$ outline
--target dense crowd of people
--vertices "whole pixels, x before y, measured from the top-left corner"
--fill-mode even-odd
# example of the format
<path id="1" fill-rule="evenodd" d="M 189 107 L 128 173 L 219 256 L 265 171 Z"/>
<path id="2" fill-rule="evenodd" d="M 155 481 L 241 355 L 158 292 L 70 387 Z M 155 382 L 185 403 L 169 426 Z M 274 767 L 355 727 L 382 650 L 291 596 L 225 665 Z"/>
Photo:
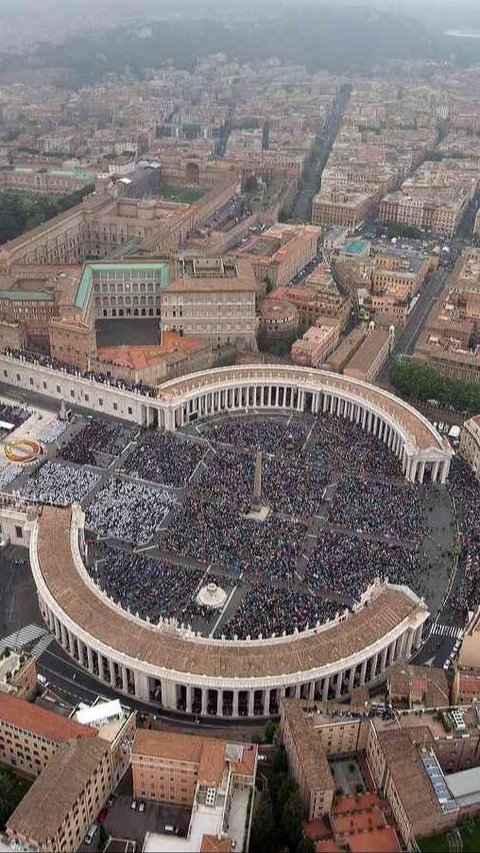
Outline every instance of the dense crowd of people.
<path id="1" fill-rule="evenodd" d="M 155 622 L 162 616 L 210 630 L 216 613 L 195 599 L 205 572 L 229 593 L 239 583 L 235 600 L 244 593 L 236 613 L 231 606 L 216 632 L 229 638 L 290 633 L 329 619 L 354 603 L 377 577 L 406 585 L 424 595 L 426 558 L 420 544 L 427 531 L 422 488 L 404 483 L 397 461 L 379 441 L 366 434 L 355 424 L 328 416 L 300 418 L 295 415 L 290 418 L 225 420 L 216 426 L 202 427 L 208 443 L 190 435 L 143 430 L 122 461 L 124 473 L 109 474 L 87 508 L 86 529 L 101 541 L 111 539 L 132 547 L 155 544 L 164 559 L 153 560 L 123 551 L 109 551 L 97 563 L 98 583 L 121 605 Z M 72 437 L 58 455 L 62 461 L 44 462 L 20 490 L 25 496 L 50 503 L 65 504 L 84 500 L 99 480 L 89 465 L 105 466 L 124 449 L 134 435 L 133 429 L 96 416 Z M 463 499 L 466 527 L 478 532 L 466 541 L 465 563 L 473 578 L 465 585 L 465 597 L 478 585 L 480 557 L 477 487 L 471 485 L 471 500 Z M 270 511 L 262 522 L 246 517 L 252 508 L 256 451 L 262 450 L 262 503 Z M 317 535 L 318 515 L 328 515 L 328 522 L 343 530 L 323 527 Z M 457 492 L 463 493 L 467 475 L 461 470 Z"/>
<path id="2" fill-rule="evenodd" d="M 451 497 L 454 501 L 461 532 L 460 571 L 461 582 L 454 595 L 454 604 L 462 613 L 466 617 L 469 611 L 475 611 L 480 604 L 480 485 L 476 480 L 470 468 L 456 457 L 452 462 L 450 470 L 448 485 Z"/>
<path id="3" fill-rule="evenodd" d="M 126 461 L 125 468 L 130 475 L 143 479 L 167 485 L 182 486 L 186 484 L 205 452 L 206 448 L 203 444 L 182 438 L 172 433 L 162 433 L 149 431 L 144 433 L 143 438 Z"/>
<path id="4" fill-rule="evenodd" d="M 344 596 L 346 603 L 351 604 L 359 599 L 366 588 L 378 578 L 396 583 L 407 584 L 418 593 L 422 592 L 422 566 L 421 555 L 417 550 L 355 535 L 349 535 L 324 528 L 318 535 L 315 548 L 309 559 L 304 578 L 309 587 L 325 595 L 332 595 Z"/>
<path id="5" fill-rule="evenodd" d="M 293 579 L 301 544 L 307 529 L 306 524 L 290 519 L 280 518 L 272 514 L 262 523 L 243 517 L 228 504 L 217 505 L 188 495 L 183 505 L 175 510 L 174 516 L 161 541 L 162 550 L 206 564 L 218 564 L 239 577 L 245 572 L 250 578 L 267 578 L 272 581 Z"/>
<path id="6" fill-rule="evenodd" d="M 115 478 L 108 481 L 95 498 L 94 502 L 88 507 L 86 515 L 86 527 L 94 532 L 100 537 L 110 537 L 136 546 L 150 543 L 159 533 L 159 528 L 175 498 L 171 492 L 152 488 L 143 483 Z"/>
<path id="7" fill-rule="evenodd" d="M 103 558 L 97 561 L 94 568 L 90 569 L 92 575 L 102 589 L 122 607 L 132 613 L 156 623 L 162 618 L 176 618 L 179 624 L 183 623 L 187 624 L 187 608 L 203 576 L 203 572 L 198 570 L 176 565 L 165 560 L 151 559 L 129 553 L 109 549 Z"/>
<path id="8" fill-rule="evenodd" d="M 345 471 L 347 459 L 348 471 L 353 474 L 381 479 L 393 478 L 402 476 L 400 461 L 378 437 L 363 430 L 361 426 L 349 420 L 322 414 L 317 417 L 305 453 L 308 458 L 336 475 Z"/>
<path id="9" fill-rule="evenodd" d="M 96 417 L 90 421 L 63 446 L 58 454 L 61 459 L 79 464 L 106 467 L 111 463 L 112 459 L 120 454 L 134 435 L 134 431 L 129 427 L 119 422 L 110 421 L 104 418 Z"/>
<path id="10" fill-rule="evenodd" d="M 75 502 L 82 502 L 95 485 L 99 478 L 97 474 L 86 468 L 76 467 L 64 465 L 58 462 L 49 460 L 42 464 L 24 484 L 20 487 L 19 492 L 21 496 L 43 503 L 61 506 L 68 506 Z"/>
<path id="11" fill-rule="evenodd" d="M 295 416 L 287 420 L 280 418 L 230 418 L 217 423 L 203 425 L 202 431 L 211 441 L 234 445 L 246 449 L 263 452 L 269 454 L 285 453 L 298 454 L 304 445 L 313 422 L 311 418 Z"/>
<path id="12" fill-rule="evenodd" d="M 426 520 L 420 499 L 418 486 L 403 483 L 379 482 L 371 480 L 363 480 L 355 477 L 347 476 L 340 479 L 329 508 L 328 517 L 330 522 L 350 528 L 397 537 L 401 539 L 418 539 L 426 534 Z"/>
<path id="13" fill-rule="evenodd" d="M 2 492 L 24 469 L 22 465 L 17 463 L 7 463 L 4 467 L 0 468 L 0 492 Z"/>
<path id="14" fill-rule="evenodd" d="M 16 428 L 25 422 L 31 414 L 26 409 L 20 406 L 3 402 L 0 402 L 0 421 L 11 424 Z"/>
<path id="15" fill-rule="evenodd" d="M 308 590 L 292 587 L 276 587 L 260 582 L 254 582 L 249 588 L 238 609 L 232 617 L 221 629 L 221 633 L 228 639 L 245 639 L 249 637 L 256 640 L 260 635 L 265 638 L 275 634 L 281 636 L 284 632 L 288 634 L 314 627 L 317 622 L 323 623 L 335 617 L 338 611 L 346 609 L 333 602 L 313 595 Z"/>
<path id="16" fill-rule="evenodd" d="M 83 371 L 73 365 L 51 357 L 51 356 L 33 351 L 8 347 L 4 350 L 6 355 L 19 360 L 30 363 L 34 365 L 53 369 L 66 374 L 91 380 L 123 390 L 154 398 L 158 395 L 156 388 L 142 382 L 134 382 L 115 376 L 107 371 L 105 373 L 97 371 Z"/>

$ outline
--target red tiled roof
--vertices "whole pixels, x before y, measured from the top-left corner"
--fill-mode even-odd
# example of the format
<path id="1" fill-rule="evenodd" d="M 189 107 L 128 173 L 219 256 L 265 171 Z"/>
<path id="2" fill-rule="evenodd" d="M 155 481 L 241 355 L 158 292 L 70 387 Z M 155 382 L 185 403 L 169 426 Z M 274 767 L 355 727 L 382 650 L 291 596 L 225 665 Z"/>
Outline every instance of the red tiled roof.
<path id="1" fill-rule="evenodd" d="M 61 743 L 74 738 L 96 737 L 98 733 L 96 729 L 65 718 L 60 715 L 29 702 L 0 692 L 0 720 L 18 728 L 26 730 L 55 743 Z"/>

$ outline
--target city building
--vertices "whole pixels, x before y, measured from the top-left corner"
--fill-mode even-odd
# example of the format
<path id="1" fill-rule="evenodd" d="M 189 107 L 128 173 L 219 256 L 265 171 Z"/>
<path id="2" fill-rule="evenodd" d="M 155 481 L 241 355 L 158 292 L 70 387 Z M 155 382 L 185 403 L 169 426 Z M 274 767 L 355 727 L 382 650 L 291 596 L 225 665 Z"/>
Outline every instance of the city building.
<path id="1" fill-rule="evenodd" d="M 369 769 L 378 789 L 389 802 L 397 826 L 404 843 L 408 844 L 417 836 L 439 833 L 455 825 L 459 815 L 459 807 L 449 789 L 444 774 L 432 748 L 415 744 L 408 731 L 391 727 L 387 730 L 378 729 L 374 721 L 371 726 L 367 743 L 366 755 Z"/>
<path id="2" fill-rule="evenodd" d="M 336 188 L 329 190 L 322 190 L 312 198 L 312 224 L 319 226 L 336 226 L 348 228 L 352 232 L 361 227 L 373 211 L 375 199 L 370 193 L 341 188 Z"/>
<path id="3" fill-rule="evenodd" d="M 289 346 L 296 337 L 298 333 L 299 317 L 297 308 L 293 303 L 285 299 L 278 299 L 273 296 L 265 299 L 262 304 L 261 311 L 259 329 L 259 343 L 262 348 L 272 342 L 284 343 Z"/>
<path id="4" fill-rule="evenodd" d="M 20 699 L 31 700 L 35 698 L 37 687 L 37 675 L 36 658 L 24 652 L 18 652 L 13 650 L 7 649 L 0 658 L 0 691 L 15 696 Z"/>
<path id="5" fill-rule="evenodd" d="M 60 745 L 74 738 L 94 738 L 98 735 L 96 730 L 60 716 L 46 709 L 0 691 L 0 761 L 5 764 L 27 775 L 36 776 L 45 768 Z"/>
<path id="6" fill-rule="evenodd" d="M 307 820 L 315 820 L 331 811 L 335 789 L 335 783 L 327 759 L 325 751 L 320 740 L 316 737 L 300 703 L 296 700 L 284 699 L 281 704 L 280 736 L 287 755 L 289 770 L 298 786 Z"/>
<path id="7" fill-rule="evenodd" d="M 318 367 L 326 362 L 328 357 L 338 344 L 340 329 L 338 325 L 334 322 L 328 324 L 322 319 L 304 333 L 303 337 L 294 342 L 291 349 L 291 357 L 294 364 L 312 367 Z"/>
<path id="8" fill-rule="evenodd" d="M 302 269 L 316 257 L 321 230 L 310 225 L 293 225 L 277 223 L 264 231 L 252 234 L 245 244 L 236 249 L 237 256 L 250 261 L 260 291 L 265 292 L 267 283 L 272 287 L 278 287 L 286 284 Z"/>
<path id="9" fill-rule="evenodd" d="M 182 258 L 177 261 L 175 277 L 161 294 L 161 318 L 160 323 L 162 332 L 171 331 L 206 339 L 214 346 L 218 347 L 231 343 L 241 349 L 256 350 L 256 316 L 255 303 L 257 287 L 250 266 L 234 258 L 214 259 L 207 258 L 191 259 Z"/>
<path id="10" fill-rule="evenodd" d="M 480 415 L 477 415 L 464 422 L 461 430 L 460 437 L 459 452 L 471 468 L 476 478 L 480 481 Z"/>
<path id="11" fill-rule="evenodd" d="M 187 839 L 175 839 L 152 835 L 147 836 L 147 849 L 162 849 L 176 851 L 248 849 L 250 818 L 257 765 L 257 745 L 237 743 L 211 738 L 149 730 L 137 729 L 131 753 L 134 797 L 173 804 L 193 808 Z"/>
<path id="12" fill-rule="evenodd" d="M 344 368 L 343 372 L 345 376 L 349 376 L 364 381 L 373 382 L 380 372 L 387 361 L 394 344 L 394 328 L 390 326 L 390 329 L 374 328 L 370 328 L 366 337 L 350 360 Z"/>
<path id="13" fill-rule="evenodd" d="M 7 822 L 6 832 L 11 844 L 17 846 L 23 845 L 40 853 L 49 853 L 53 850 L 77 850 L 88 829 L 106 802 L 112 790 L 111 758 L 108 744 L 102 739 L 93 737 L 89 739 L 69 739 L 58 748 Z"/>

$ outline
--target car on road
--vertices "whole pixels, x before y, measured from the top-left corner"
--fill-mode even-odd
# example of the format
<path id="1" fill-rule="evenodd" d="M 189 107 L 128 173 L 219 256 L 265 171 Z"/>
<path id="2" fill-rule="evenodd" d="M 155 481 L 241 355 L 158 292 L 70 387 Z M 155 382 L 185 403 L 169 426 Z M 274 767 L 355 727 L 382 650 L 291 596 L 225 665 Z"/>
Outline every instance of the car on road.
<path id="1" fill-rule="evenodd" d="M 140 801 L 138 809 L 139 813 L 144 813 L 146 805 L 144 801 Z"/>
<path id="2" fill-rule="evenodd" d="M 137 807 L 137 801 L 136 799 L 132 799 L 131 805 L 130 807 L 132 811 L 136 811 Z"/>

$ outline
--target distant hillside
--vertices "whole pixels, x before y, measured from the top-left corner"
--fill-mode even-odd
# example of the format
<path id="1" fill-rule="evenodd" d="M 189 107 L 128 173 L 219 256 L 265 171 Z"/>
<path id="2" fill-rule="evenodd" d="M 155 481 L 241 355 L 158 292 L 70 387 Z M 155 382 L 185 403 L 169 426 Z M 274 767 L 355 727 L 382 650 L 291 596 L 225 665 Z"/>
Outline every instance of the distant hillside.
<path id="1" fill-rule="evenodd" d="M 39 67 L 66 68 L 66 82 L 74 88 L 101 78 L 107 72 L 122 72 L 127 68 L 140 78 L 147 68 L 157 67 L 166 60 L 171 60 L 179 67 L 191 70 L 198 57 L 211 53 L 222 52 L 241 61 L 278 56 L 281 60 L 305 64 L 311 70 L 323 68 L 335 73 L 366 73 L 380 69 L 392 59 L 450 59 L 453 51 L 460 65 L 480 59 L 480 44 L 466 40 L 449 38 L 413 17 L 389 12 L 374 12 L 363 7 L 333 6 L 323 8 L 306 4 L 280 10 L 253 20 L 188 19 L 184 17 L 149 22 L 148 32 L 140 24 L 71 35 L 62 44 L 43 44 L 30 56 L 29 64 Z M 0 67 L 7 70 L 19 63 L 18 59 L 6 57 Z"/>

